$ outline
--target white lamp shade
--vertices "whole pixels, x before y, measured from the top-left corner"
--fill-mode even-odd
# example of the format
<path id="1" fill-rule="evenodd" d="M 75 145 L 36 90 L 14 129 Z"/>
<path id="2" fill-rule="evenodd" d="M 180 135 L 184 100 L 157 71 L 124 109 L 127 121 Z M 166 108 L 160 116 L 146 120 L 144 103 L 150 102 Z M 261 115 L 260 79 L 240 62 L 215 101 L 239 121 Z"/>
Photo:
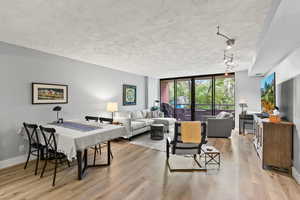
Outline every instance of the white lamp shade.
<path id="1" fill-rule="evenodd" d="M 247 104 L 247 100 L 243 98 L 241 98 L 239 102 L 239 104 Z"/>
<path id="2" fill-rule="evenodd" d="M 111 102 L 107 103 L 107 111 L 110 112 L 114 112 L 118 111 L 118 103 L 114 102 Z"/>

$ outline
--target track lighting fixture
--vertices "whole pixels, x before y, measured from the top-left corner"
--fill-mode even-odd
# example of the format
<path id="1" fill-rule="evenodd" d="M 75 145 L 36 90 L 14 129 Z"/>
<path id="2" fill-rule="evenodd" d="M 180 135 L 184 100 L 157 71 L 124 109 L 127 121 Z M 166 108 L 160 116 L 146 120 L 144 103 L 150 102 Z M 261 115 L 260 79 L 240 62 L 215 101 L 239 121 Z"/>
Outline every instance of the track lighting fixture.
<path id="1" fill-rule="evenodd" d="M 233 38 L 231 38 L 226 35 L 222 33 L 220 33 L 220 26 L 217 26 L 217 33 L 216 33 L 217 35 L 222 37 L 226 39 L 226 43 L 227 47 L 226 48 L 227 50 L 231 49 L 234 45 L 235 43 L 235 39 Z"/>

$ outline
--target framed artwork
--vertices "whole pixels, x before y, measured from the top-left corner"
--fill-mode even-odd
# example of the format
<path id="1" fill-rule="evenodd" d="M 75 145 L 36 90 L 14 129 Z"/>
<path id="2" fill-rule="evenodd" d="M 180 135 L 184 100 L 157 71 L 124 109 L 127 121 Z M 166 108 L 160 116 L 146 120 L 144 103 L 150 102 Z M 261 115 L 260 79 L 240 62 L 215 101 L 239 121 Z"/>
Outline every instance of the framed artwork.
<path id="1" fill-rule="evenodd" d="M 68 103 L 68 85 L 51 84 L 43 83 L 32 83 L 32 104 L 64 104 Z"/>
<path id="2" fill-rule="evenodd" d="M 136 86 L 132 85 L 123 85 L 123 104 L 124 106 L 129 105 L 136 105 L 136 103 L 137 99 L 136 101 L 137 93 L 136 95 L 137 89 L 136 91 Z"/>

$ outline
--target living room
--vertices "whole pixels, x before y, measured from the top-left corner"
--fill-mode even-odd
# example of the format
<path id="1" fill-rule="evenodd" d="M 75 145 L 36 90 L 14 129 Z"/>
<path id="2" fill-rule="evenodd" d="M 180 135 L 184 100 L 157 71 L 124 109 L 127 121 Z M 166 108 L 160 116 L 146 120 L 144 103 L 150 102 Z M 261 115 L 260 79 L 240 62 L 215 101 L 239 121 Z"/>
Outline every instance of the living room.
<path id="1" fill-rule="evenodd" d="M 300 75 L 299 28 L 300 4 L 297 0 L 285 1 L 278 0 L 182 1 L 139 1 L 121 2 L 117 1 L 65 2 L 41 1 L 24 2 L 14 0 L 3 2 L 0 14 L 1 23 L 0 34 L 0 85 L 1 91 L 0 112 L 0 199 L 251 199 L 300 199 L 300 162 L 299 107 Z"/>

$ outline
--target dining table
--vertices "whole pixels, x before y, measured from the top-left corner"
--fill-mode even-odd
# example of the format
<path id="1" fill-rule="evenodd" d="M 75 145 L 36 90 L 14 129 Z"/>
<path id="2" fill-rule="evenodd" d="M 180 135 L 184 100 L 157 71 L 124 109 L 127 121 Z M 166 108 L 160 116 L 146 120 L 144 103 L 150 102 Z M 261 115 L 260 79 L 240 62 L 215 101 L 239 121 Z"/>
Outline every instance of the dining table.
<path id="1" fill-rule="evenodd" d="M 121 125 L 110 124 L 87 121 L 79 120 L 68 120 L 61 123 L 54 122 L 48 123 L 41 123 L 42 127 L 54 128 L 56 131 L 55 136 L 57 144 L 57 148 L 58 152 L 64 153 L 70 161 L 77 159 L 78 175 L 78 180 L 82 180 L 85 175 L 88 168 L 93 167 L 103 167 L 111 165 L 111 155 L 110 157 L 111 149 L 111 141 L 119 138 L 126 137 L 128 133 L 125 127 Z M 107 144 L 107 159 L 106 163 L 100 164 L 88 164 L 88 149 L 104 142 L 108 143 Z M 24 128 L 20 129 L 19 134 L 26 138 L 26 134 Z M 40 130 L 38 129 L 38 134 L 41 134 Z"/>

